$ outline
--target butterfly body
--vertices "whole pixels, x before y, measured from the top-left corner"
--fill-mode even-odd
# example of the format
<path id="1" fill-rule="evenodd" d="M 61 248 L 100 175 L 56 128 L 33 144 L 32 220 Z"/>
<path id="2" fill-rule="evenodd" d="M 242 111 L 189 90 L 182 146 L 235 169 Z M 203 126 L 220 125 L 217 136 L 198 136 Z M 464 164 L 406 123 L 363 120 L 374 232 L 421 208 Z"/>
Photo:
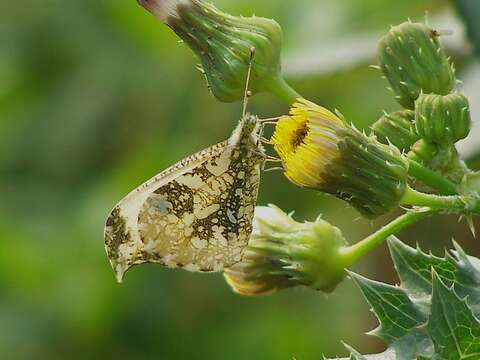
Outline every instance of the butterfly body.
<path id="1" fill-rule="evenodd" d="M 251 234 L 254 209 L 258 192 L 260 177 L 260 165 L 265 159 L 264 149 L 259 141 L 259 128 L 258 119 L 251 115 L 245 115 L 229 139 L 188 157 L 159 174 L 126 196 L 112 211 L 106 222 L 105 233 L 105 241 L 107 253 L 119 281 L 131 266 L 148 262 L 157 263 L 170 267 L 179 267 L 192 271 L 205 272 L 220 271 L 240 261 Z"/>

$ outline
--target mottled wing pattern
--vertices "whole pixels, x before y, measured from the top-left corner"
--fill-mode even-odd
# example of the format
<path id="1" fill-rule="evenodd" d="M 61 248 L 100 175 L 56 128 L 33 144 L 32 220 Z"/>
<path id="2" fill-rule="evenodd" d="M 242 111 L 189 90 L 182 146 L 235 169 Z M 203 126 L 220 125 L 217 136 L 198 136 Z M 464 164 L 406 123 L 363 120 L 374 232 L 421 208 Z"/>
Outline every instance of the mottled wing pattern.
<path id="1" fill-rule="evenodd" d="M 124 273 L 134 265 L 149 262 L 158 263 L 171 267 L 182 267 L 191 271 L 219 271 L 241 260 L 242 251 L 247 244 L 252 228 L 253 213 L 258 191 L 260 176 L 260 164 L 264 158 L 262 154 L 240 146 L 234 146 L 225 141 L 192 156 L 168 169 L 130 194 L 114 208 L 107 221 L 105 235 L 107 252 L 119 280 L 123 278 Z"/>
<path id="2" fill-rule="evenodd" d="M 184 159 L 173 165 L 140 186 L 131 192 L 114 207 L 107 219 L 104 232 L 106 252 L 119 281 L 123 278 L 124 273 L 132 266 L 137 263 L 135 260 L 138 254 L 142 251 L 143 245 L 138 230 L 138 215 L 145 201 L 156 189 L 199 166 L 205 162 L 210 158 L 220 155 L 228 146 L 228 142 L 226 141 L 219 144 L 214 145 Z"/>
<path id="3" fill-rule="evenodd" d="M 260 177 L 259 160 L 252 152 L 243 157 L 239 148 L 228 147 L 222 154 L 213 157 L 201 165 L 157 189 L 145 202 L 140 212 L 138 221 L 140 236 L 145 246 L 140 261 L 160 262 L 170 267 L 183 267 L 192 271 L 221 271 L 224 267 L 233 265 L 241 260 L 242 251 L 247 244 L 252 228 L 252 220 L 257 197 Z"/>

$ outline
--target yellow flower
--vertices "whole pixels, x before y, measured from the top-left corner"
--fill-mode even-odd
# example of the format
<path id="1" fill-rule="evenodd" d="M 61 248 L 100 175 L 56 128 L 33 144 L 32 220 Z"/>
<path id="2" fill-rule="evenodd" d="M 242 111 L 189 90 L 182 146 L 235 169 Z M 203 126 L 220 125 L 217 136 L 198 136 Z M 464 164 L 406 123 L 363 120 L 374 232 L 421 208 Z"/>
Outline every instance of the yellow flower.
<path id="1" fill-rule="evenodd" d="M 337 145 L 338 141 L 338 131 L 347 128 L 346 124 L 330 111 L 305 99 L 299 99 L 293 106 L 290 112 L 290 116 L 284 116 L 279 121 L 272 139 L 275 149 L 283 161 L 286 175 L 292 182 L 304 187 L 315 188 L 322 185 L 325 180 L 322 175 L 327 170 L 328 166 L 339 154 Z"/>
<path id="2" fill-rule="evenodd" d="M 289 180 L 300 186 L 332 194 L 341 199 L 346 200 L 366 216 L 371 217 L 379 216 L 397 207 L 405 191 L 408 169 L 408 164 L 402 156 L 399 150 L 392 145 L 381 144 L 374 136 L 368 136 L 357 130 L 325 108 L 303 99 L 299 99 L 293 105 L 289 115 L 281 118 L 272 137 L 273 144 L 283 163 L 285 174 Z"/>

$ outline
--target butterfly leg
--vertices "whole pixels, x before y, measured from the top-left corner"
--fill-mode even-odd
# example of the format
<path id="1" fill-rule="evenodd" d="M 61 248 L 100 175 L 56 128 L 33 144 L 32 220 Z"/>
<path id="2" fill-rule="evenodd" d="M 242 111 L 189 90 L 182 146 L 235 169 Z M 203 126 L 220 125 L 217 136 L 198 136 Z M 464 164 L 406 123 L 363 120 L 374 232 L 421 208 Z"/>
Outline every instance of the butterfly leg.
<path id="1" fill-rule="evenodd" d="M 278 121 L 281 117 L 280 115 L 279 117 L 275 117 L 262 119 L 258 119 L 258 122 L 268 124 L 274 124 L 276 125 Z"/>
<path id="2" fill-rule="evenodd" d="M 273 145 L 273 142 L 270 140 L 266 138 L 262 137 L 263 138 L 259 138 L 259 141 L 265 144 L 269 145 Z"/>
<path id="3" fill-rule="evenodd" d="M 261 123 L 260 128 L 258 135 L 257 147 L 258 146 L 260 142 L 261 143 L 272 145 L 274 144 L 268 139 L 264 137 L 265 123 Z"/>
<path id="4" fill-rule="evenodd" d="M 267 172 L 273 171 L 275 170 L 279 170 L 283 171 L 284 170 L 283 166 L 279 167 L 267 168 L 267 163 L 279 163 L 283 165 L 283 161 L 282 160 L 272 156 L 269 156 L 267 155 L 262 165 L 262 171 Z"/>
<path id="5" fill-rule="evenodd" d="M 264 142 L 261 140 L 265 139 L 263 137 L 264 130 L 265 128 L 264 124 L 261 124 L 260 127 L 258 134 L 257 146 L 258 146 L 260 142 Z"/>
<path id="6" fill-rule="evenodd" d="M 262 167 L 262 171 L 265 172 L 280 171 L 284 171 L 284 168 L 282 167 L 278 167 L 266 168 L 265 165 L 263 169 Z"/>
<path id="7" fill-rule="evenodd" d="M 260 124 L 260 128 L 258 138 L 259 138 L 259 142 L 261 142 L 265 144 L 273 145 L 273 143 L 269 140 L 263 136 L 266 124 L 267 125 L 276 125 L 280 117 L 272 117 L 274 118 L 261 119 L 257 119 Z"/>

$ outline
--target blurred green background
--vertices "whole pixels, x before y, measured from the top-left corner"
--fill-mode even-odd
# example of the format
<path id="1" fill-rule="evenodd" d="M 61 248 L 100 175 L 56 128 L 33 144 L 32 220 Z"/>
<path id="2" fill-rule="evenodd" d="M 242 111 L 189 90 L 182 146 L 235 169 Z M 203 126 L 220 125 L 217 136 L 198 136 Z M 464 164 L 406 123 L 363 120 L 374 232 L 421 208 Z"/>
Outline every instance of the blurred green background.
<path id="1" fill-rule="evenodd" d="M 226 138 L 240 117 L 241 104 L 220 104 L 207 92 L 203 77 L 195 68 L 197 61 L 170 30 L 137 5 L 136 1 L 98 0 L 23 0 L 0 2 L 0 359 L 320 359 L 322 355 L 346 355 L 341 339 L 365 353 L 383 350 L 381 342 L 363 334 L 377 325 L 352 281 L 346 281 L 329 297 L 304 289 L 294 289 L 263 298 L 243 298 L 233 294 L 219 275 L 199 275 L 148 265 L 132 269 L 122 285 L 117 284 L 104 252 L 103 223 L 113 205 L 137 185 L 183 157 Z M 285 35 L 284 67 L 287 79 L 304 96 L 332 109 L 337 108 L 361 128 L 376 120 L 383 110 L 398 109 L 378 72 L 367 67 L 374 62 L 376 40 L 392 25 L 408 19 L 422 20 L 428 10 L 430 24 L 455 29 L 455 36 L 445 40 L 474 103 L 479 104 L 479 71 L 465 37 L 462 23 L 450 1 L 428 0 L 311 0 L 291 1 L 215 0 L 217 6 L 234 14 L 274 17 L 283 27 Z M 295 210 L 297 219 L 312 219 L 322 212 L 327 220 L 341 227 L 352 242 L 359 240 L 388 219 L 371 222 L 359 219 L 358 214 L 338 200 L 294 187 L 278 172 L 264 173 L 259 204 L 274 203 L 288 211 Z M 430 219 L 402 234 L 401 238 L 441 254 L 453 236 L 472 254 L 480 255 L 480 246 L 457 218 Z M 385 246 L 357 265 L 356 271 L 379 280 L 397 281 Z M 254 97 L 250 110 L 265 117 L 283 114 L 289 109 L 268 94 Z M 469 157 L 479 153 L 475 140 L 462 145 L 462 151 Z"/>

